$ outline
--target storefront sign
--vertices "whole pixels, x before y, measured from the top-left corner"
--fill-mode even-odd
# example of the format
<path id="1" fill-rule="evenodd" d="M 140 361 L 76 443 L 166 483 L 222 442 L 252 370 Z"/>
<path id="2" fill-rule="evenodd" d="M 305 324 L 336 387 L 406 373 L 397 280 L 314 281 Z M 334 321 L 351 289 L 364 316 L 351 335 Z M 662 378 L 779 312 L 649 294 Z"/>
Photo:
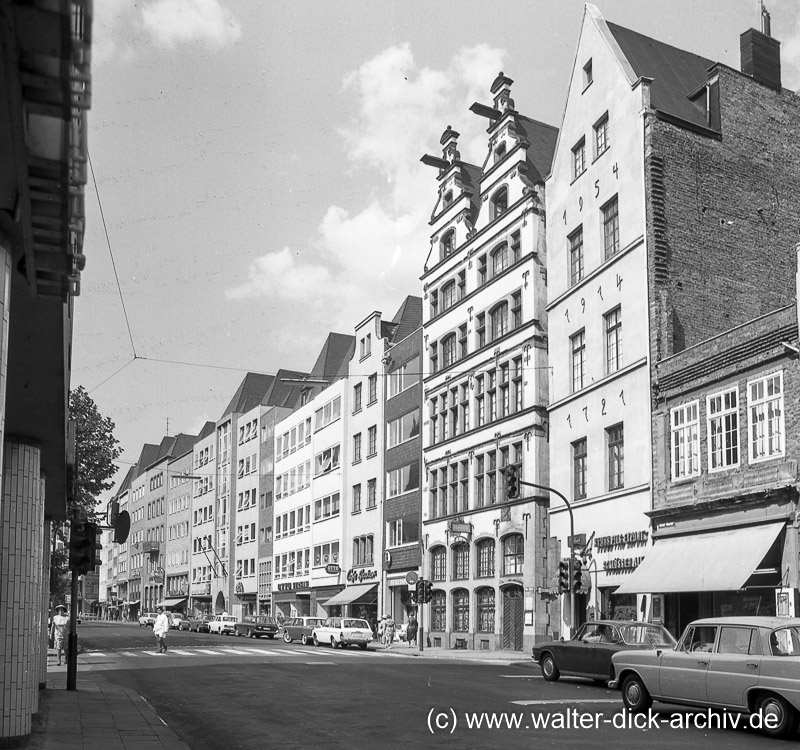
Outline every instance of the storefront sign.
<path id="1" fill-rule="evenodd" d="M 451 533 L 458 534 L 465 534 L 469 535 L 472 531 L 472 524 L 458 521 L 449 521 L 448 528 Z"/>
<path id="2" fill-rule="evenodd" d="M 636 568 L 644 558 L 644 556 L 638 556 L 640 557 L 626 558 L 613 558 L 603 561 L 603 568 L 606 573 L 623 573 L 630 572 Z"/>
<path id="3" fill-rule="evenodd" d="M 347 576 L 347 581 L 350 583 L 360 583 L 366 581 L 376 580 L 378 576 L 376 569 L 369 570 L 365 569 L 349 569 Z"/>
<path id="4" fill-rule="evenodd" d="M 309 581 L 300 581 L 302 582 L 290 583 L 282 583 L 277 585 L 278 591 L 291 591 L 297 589 L 306 589 L 310 587 Z"/>
<path id="5" fill-rule="evenodd" d="M 600 537 L 596 537 L 595 544 L 597 551 L 608 551 L 617 548 L 640 546 L 647 544 L 649 537 L 649 531 L 645 530 L 641 531 L 631 532 Z"/>
<path id="6" fill-rule="evenodd" d="M 337 564 L 327 564 L 324 571 L 328 574 L 336 574 L 340 573 L 341 567 Z"/>
<path id="7" fill-rule="evenodd" d="M 243 594 L 244 592 L 244 587 L 242 582 L 237 582 L 235 589 L 235 593 L 238 594 Z"/>

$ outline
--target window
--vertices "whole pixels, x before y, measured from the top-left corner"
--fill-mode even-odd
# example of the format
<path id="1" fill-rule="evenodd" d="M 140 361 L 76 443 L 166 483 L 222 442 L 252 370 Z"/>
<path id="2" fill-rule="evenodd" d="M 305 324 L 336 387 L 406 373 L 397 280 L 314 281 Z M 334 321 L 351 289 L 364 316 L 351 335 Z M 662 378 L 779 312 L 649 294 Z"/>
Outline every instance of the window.
<path id="1" fill-rule="evenodd" d="M 491 214 L 491 219 L 493 220 L 498 218 L 508 210 L 508 193 L 506 188 L 503 188 L 498 191 L 492 199 L 491 204 L 492 209 Z"/>
<path id="2" fill-rule="evenodd" d="M 458 632 L 469 632 L 469 593 L 463 589 L 458 589 L 453 591 L 452 595 L 453 607 L 453 631 Z"/>
<path id="3" fill-rule="evenodd" d="M 340 450 L 340 446 L 336 445 L 320 453 L 315 456 L 315 476 L 329 472 L 335 469 L 339 468 Z"/>
<path id="4" fill-rule="evenodd" d="M 368 379 L 368 404 L 371 404 L 377 401 L 377 374 L 371 374 Z"/>
<path id="5" fill-rule="evenodd" d="M 419 435 L 420 425 L 420 410 L 417 408 L 412 411 L 390 422 L 388 426 L 387 435 L 387 448 L 391 448 L 412 438 Z M 436 418 L 432 416 L 431 422 L 436 423 Z"/>
<path id="6" fill-rule="evenodd" d="M 352 491 L 352 513 L 357 513 L 361 511 L 361 500 L 362 488 L 360 483 L 353 486 Z"/>
<path id="7" fill-rule="evenodd" d="M 748 407 L 750 419 L 749 433 L 749 456 L 752 463 L 784 455 L 783 440 L 784 430 L 782 373 L 777 373 L 748 383 Z"/>
<path id="8" fill-rule="evenodd" d="M 456 545 L 452 548 L 453 562 L 453 580 L 464 580 L 469 578 L 469 545 L 465 543 Z"/>
<path id="9" fill-rule="evenodd" d="M 460 463 L 459 488 L 459 510 L 463 513 L 468 511 L 469 507 L 469 480 L 468 461 L 463 459 Z"/>
<path id="10" fill-rule="evenodd" d="M 444 194 L 443 199 L 443 203 L 445 208 L 449 206 L 453 203 L 453 190 L 447 190 Z"/>
<path id="11" fill-rule="evenodd" d="M 466 357 L 468 353 L 467 323 L 465 323 L 459 327 L 458 338 L 458 358 L 462 359 Z"/>
<path id="12" fill-rule="evenodd" d="M 341 396 L 338 396 L 320 408 L 315 411 L 315 430 L 318 430 L 339 419 L 341 415 Z"/>
<path id="13" fill-rule="evenodd" d="M 451 229 L 450 231 L 446 232 L 442 238 L 440 245 L 441 253 L 441 258 L 444 259 L 453 253 L 455 248 L 455 231 Z M 449 193 L 451 202 L 452 200 L 452 193 Z"/>
<path id="14" fill-rule="evenodd" d="M 582 389 L 585 383 L 585 354 L 586 350 L 585 339 L 585 331 L 582 330 L 570 337 L 571 345 L 572 390 L 572 392 L 576 392 Z"/>
<path id="15" fill-rule="evenodd" d="M 592 62 L 591 57 L 583 67 L 583 83 L 584 89 L 592 83 L 593 79 Z"/>
<path id="16" fill-rule="evenodd" d="M 616 196 L 601 208 L 603 225 L 603 232 L 605 259 L 607 260 L 618 253 L 620 249 L 619 216 L 618 215 L 618 199 Z"/>
<path id="17" fill-rule="evenodd" d="M 484 254 L 478 258 L 477 264 L 478 280 L 478 286 L 482 286 L 488 280 L 487 265 L 487 256 Z"/>
<path id="18" fill-rule="evenodd" d="M 446 548 L 441 546 L 432 549 L 430 553 L 431 557 L 431 581 L 442 581 L 446 580 Z"/>
<path id="19" fill-rule="evenodd" d="M 724 392 L 712 395 L 707 398 L 707 425 L 709 460 L 709 470 L 714 471 L 739 466 L 738 392 L 735 388 Z"/>
<path id="20" fill-rule="evenodd" d="M 373 546 L 374 536 L 371 534 L 354 538 L 353 543 L 353 566 L 372 565 L 374 561 L 373 552 Z"/>
<path id="21" fill-rule="evenodd" d="M 496 276 L 508 268 L 512 263 L 509 249 L 507 244 L 504 243 L 491 252 L 492 266 L 492 277 Z"/>
<path id="22" fill-rule="evenodd" d="M 442 369 L 452 366 L 457 360 L 457 347 L 456 334 L 452 333 L 444 338 L 441 343 L 442 363 Z"/>
<path id="23" fill-rule="evenodd" d="M 458 275 L 458 300 L 462 299 L 466 293 L 466 270 L 461 270 Z"/>
<path id="24" fill-rule="evenodd" d="M 388 374 L 388 399 L 418 383 L 420 379 L 420 357 L 416 356 Z"/>
<path id="25" fill-rule="evenodd" d="M 522 534 L 511 534 L 503 540 L 503 575 L 521 575 L 523 572 L 524 556 L 524 543 Z"/>
<path id="26" fill-rule="evenodd" d="M 585 147 L 585 139 L 583 138 L 572 148 L 573 179 L 577 179 L 586 169 Z"/>
<path id="27" fill-rule="evenodd" d="M 433 631 L 445 631 L 446 627 L 446 614 L 445 591 L 432 591 L 430 606 L 430 629 Z"/>
<path id="28" fill-rule="evenodd" d="M 365 337 L 360 340 L 360 358 L 363 359 L 371 354 L 371 334 L 367 334 Z"/>
<path id="29" fill-rule="evenodd" d="M 606 373 L 610 374 L 619 370 L 622 365 L 622 333 L 621 308 L 619 306 L 604 316 L 606 345 Z"/>
<path id="30" fill-rule="evenodd" d="M 430 313 L 432 319 L 437 316 L 439 312 L 439 295 L 438 290 L 432 290 L 430 294 Z"/>
<path id="31" fill-rule="evenodd" d="M 393 497 L 419 488 L 419 464 L 415 462 L 397 469 L 387 472 L 387 485 L 388 497 Z"/>
<path id="32" fill-rule="evenodd" d="M 572 286 L 582 280 L 584 273 L 583 238 L 582 226 L 579 226 L 568 238 L 570 262 L 570 280 Z"/>
<path id="33" fill-rule="evenodd" d="M 353 436 L 353 463 L 361 462 L 361 447 L 362 439 L 361 432 Z"/>
<path id="34" fill-rule="evenodd" d="M 502 302 L 493 309 L 490 314 L 492 340 L 496 340 L 509 332 L 509 307 L 508 302 Z"/>
<path id="35" fill-rule="evenodd" d="M 367 505 L 367 509 L 371 509 L 376 508 L 377 504 L 376 483 L 376 479 L 372 479 L 368 480 L 367 485 L 368 492 Z"/>
<path id="36" fill-rule="evenodd" d="M 522 314 L 522 294 L 520 290 L 512 294 L 512 309 L 511 307 L 512 319 L 511 323 L 512 329 L 516 329 L 521 326 L 523 321 Z"/>
<path id="37" fill-rule="evenodd" d="M 476 544 L 477 564 L 477 573 L 476 577 L 482 578 L 495 576 L 495 543 L 493 539 L 483 539 Z"/>
<path id="38" fill-rule="evenodd" d="M 476 590 L 476 611 L 477 619 L 476 626 L 477 632 L 486 633 L 493 633 L 495 626 L 495 592 L 493 588 L 481 588 Z"/>
<path id="39" fill-rule="evenodd" d="M 419 541 L 419 522 L 412 516 L 387 522 L 387 546 L 392 547 L 415 543 Z"/>
<path id="40" fill-rule="evenodd" d="M 616 490 L 624 487 L 624 436 L 623 425 L 619 424 L 609 428 L 606 430 L 608 465 L 608 482 L 609 490 Z"/>
<path id="41" fill-rule="evenodd" d="M 485 471 L 485 463 L 483 454 L 475 457 L 475 487 L 476 507 L 480 508 L 486 506 L 486 495 L 485 488 L 486 484 Z"/>
<path id="42" fill-rule="evenodd" d="M 367 456 L 369 457 L 374 456 L 377 452 L 377 426 L 372 426 L 368 428 L 368 449 Z"/>
<path id="43" fill-rule="evenodd" d="M 603 154 L 609 147 L 608 131 L 609 123 L 608 113 L 606 112 L 594 126 L 595 159 L 596 158 Z"/>
<path id="44" fill-rule="evenodd" d="M 486 345 L 486 317 L 485 313 L 479 313 L 476 317 L 476 348 L 479 349 Z"/>
<path id="45" fill-rule="evenodd" d="M 353 391 L 353 413 L 358 412 L 362 407 L 362 385 L 363 384 L 359 383 L 354 386 Z"/>
<path id="46" fill-rule="evenodd" d="M 315 501 L 315 521 L 337 516 L 340 509 L 340 496 L 338 492 L 319 499 Z"/>
<path id="47" fill-rule="evenodd" d="M 586 497 L 586 481 L 587 459 L 587 439 L 583 438 L 572 443 L 573 469 L 573 499 L 582 499 Z"/>
<path id="48" fill-rule="evenodd" d="M 324 566 L 330 563 L 338 563 L 339 547 L 339 542 L 325 543 L 314 547 L 314 560 L 313 565 L 317 567 Z"/>
<path id="49" fill-rule="evenodd" d="M 442 286 L 440 298 L 441 300 L 441 310 L 444 311 L 448 309 L 454 305 L 456 301 L 456 283 L 454 279 Z"/>
<path id="50" fill-rule="evenodd" d="M 698 401 L 693 402 L 671 409 L 672 480 L 677 480 L 699 474 L 699 408 Z"/>
<path id="51" fill-rule="evenodd" d="M 494 163 L 497 163 L 503 159 L 507 152 L 506 142 L 501 142 L 495 150 L 494 153 Z"/>

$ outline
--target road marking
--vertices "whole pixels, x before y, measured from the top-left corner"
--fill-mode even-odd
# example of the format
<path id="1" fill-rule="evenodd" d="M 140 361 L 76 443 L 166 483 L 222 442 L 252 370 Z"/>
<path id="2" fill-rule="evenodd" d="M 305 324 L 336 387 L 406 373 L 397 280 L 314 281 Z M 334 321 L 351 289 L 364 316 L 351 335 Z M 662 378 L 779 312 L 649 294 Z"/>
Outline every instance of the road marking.
<path id="1" fill-rule="evenodd" d="M 617 698 L 607 699 L 583 699 L 579 698 L 575 699 L 566 698 L 555 700 L 540 700 L 518 701 L 510 702 L 515 705 L 521 705 L 525 706 L 536 705 L 559 705 L 577 703 L 582 704 L 587 703 L 610 704 L 621 704 L 621 700 Z"/>
<path id="2" fill-rule="evenodd" d="M 222 655 L 221 652 L 204 649 L 196 649 L 197 653 L 202 653 L 212 655 Z"/>
<path id="3" fill-rule="evenodd" d="M 176 649 L 170 649 L 170 653 L 187 656 L 191 656 L 195 655 L 194 652 L 185 651 Z"/>
<path id="4" fill-rule="evenodd" d="M 128 657 L 136 657 L 140 656 L 140 654 L 135 652 L 126 651 L 122 651 L 118 654 Z"/>
<path id="5" fill-rule="evenodd" d="M 81 656 L 87 657 L 92 656 L 105 657 L 106 653 L 90 651 L 92 652 L 84 652 Z"/>
<path id="6" fill-rule="evenodd" d="M 222 648 L 221 650 L 226 653 L 228 653 L 238 655 L 248 655 L 248 651 L 234 649 L 232 648 Z"/>
<path id="7" fill-rule="evenodd" d="M 517 674 L 513 675 L 503 674 L 497 675 L 502 678 L 519 679 L 533 679 L 539 677 L 538 675 L 519 675 Z"/>

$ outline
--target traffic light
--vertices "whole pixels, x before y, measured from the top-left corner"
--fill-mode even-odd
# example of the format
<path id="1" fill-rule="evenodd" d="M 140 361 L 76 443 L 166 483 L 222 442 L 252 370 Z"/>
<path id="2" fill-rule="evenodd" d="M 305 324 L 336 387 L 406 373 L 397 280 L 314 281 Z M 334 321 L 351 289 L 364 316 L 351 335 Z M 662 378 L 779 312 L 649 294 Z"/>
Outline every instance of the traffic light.
<path id="1" fill-rule="evenodd" d="M 432 581 L 428 580 L 424 580 L 424 603 L 429 603 L 432 599 L 432 594 L 433 586 Z"/>
<path id="2" fill-rule="evenodd" d="M 93 572 L 97 567 L 102 565 L 102 560 L 100 552 L 102 549 L 102 531 L 98 524 L 87 523 L 91 530 L 89 536 L 92 542 L 92 561 L 91 566 L 88 572 Z"/>
<path id="3" fill-rule="evenodd" d="M 518 470 L 516 466 L 507 466 L 504 471 L 506 492 L 506 496 L 510 499 L 516 498 L 519 494 L 519 487 Z"/>
<path id="4" fill-rule="evenodd" d="M 572 565 L 572 591 L 575 593 L 580 593 L 582 589 L 582 570 L 583 564 L 581 558 L 573 558 Z"/>
<path id="5" fill-rule="evenodd" d="M 424 603 L 424 584 L 425 582 L 423 578 L 419 578 L 416 583 L 416 590 L 415 588 L 416 595 L 416 599 L 418 603 Z"/>
<path id="6" fill-rule="evenodd" d="M 570 591 L 569 568 L 569 561 L 563 559 L 559 562 L 558 585 L 558 589 L 560 593 L 566 593 Z"/>
<path id="7" fill-rule="evenodd" d="M 94 554 L 94 526 L 89 522 L 72 519 L 71 522 L 69 546 L 69 569 L 76 571 L 81 575 L 93 570 Z"/>

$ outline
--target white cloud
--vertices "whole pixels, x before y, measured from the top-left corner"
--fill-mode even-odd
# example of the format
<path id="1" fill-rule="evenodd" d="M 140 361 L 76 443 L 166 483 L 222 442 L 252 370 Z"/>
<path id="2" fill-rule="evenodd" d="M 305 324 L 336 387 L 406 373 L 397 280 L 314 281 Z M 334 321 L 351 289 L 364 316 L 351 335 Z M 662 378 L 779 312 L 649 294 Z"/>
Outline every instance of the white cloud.
<path id="1" fill-rule="evenodd" d="M 235 42 L 241 35 L 241 25 L 230 10 L 225 7 L 219 0 L 154 0 L 141 8 L 141 16 L 145 29 L 160 43 L 170 47 L 176 44 L 199 41 L 213 48 L 220 48 Z"/>
<path id="2" fill-rule="evenodd" d="M 250 264 L 247 281 L 225 293 L 229 299 L 266 296 L 289 300 L 321 300 L 315 308 L 302 310 L 308 321 L 346 332 L 374 308 L 390 316 L 406 295 L 423 293 L 419 279 L 430 247 L 429 218 L 436 199 L 436 171 L 419 163 L 424 152 L 440 155 L 438 138 L 449 123 L 464 134 L 463 159 L 482 164 L 486 148 L 485 121 L 467 111 L 473 100 L 490 102 L 489 86 L 501 69 L 504 52 L 482 45 L 459 52 L 444 71 L 418 66 L 408 44 L 387 49 L 344 78 L 344 93 L 354 92 L 358 100 L 356 118 L 339 131 L 348 148 L 349 168 L 362 170 L 374 186 L 369 204 L 354 212 L 335 204 L 329 207 L 319 223 L 315 259 L 302 260 L 288 248 L 266 252 Z M 475 142 L 475 152 L 468 146 Z"/>

